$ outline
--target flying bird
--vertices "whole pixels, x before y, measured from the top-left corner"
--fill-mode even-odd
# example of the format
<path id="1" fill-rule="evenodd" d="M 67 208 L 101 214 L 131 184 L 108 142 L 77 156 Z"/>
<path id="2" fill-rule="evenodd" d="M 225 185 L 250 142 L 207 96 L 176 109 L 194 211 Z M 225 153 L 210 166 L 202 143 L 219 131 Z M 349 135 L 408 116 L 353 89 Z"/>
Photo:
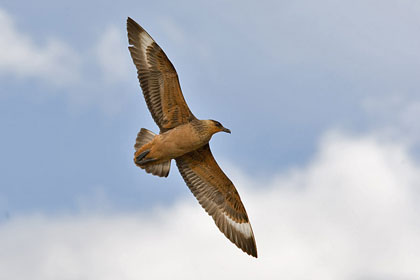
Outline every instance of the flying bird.
<path id="1" fill-rule="evenodd" d="M 176 70 L 161 48 L 143 28 L 132 19 L 127 18 L 127 28 L 130 54 L 136 67 L 139 81 L 149 110 L 161 133 L 157 134 L 142 127 L 136 138 L 134 160 L 136 165 L 147 172 L 160 177 L 167 177 L 169 173 L 172 159 L 174 159 L 182 177 L 193 194 L 204 209 L 214 220 L 220 231 L 232 242 L 238 247 L 251 256 L 257 257 L 257 250 L 253 231 L 249 221 L 248 216 L 235 187 L 216 162 L 210 150 L 209 142 L 214 133 L 231 131 L 215 120 L 198 120 L 190 110 L 183 96 Z"/>

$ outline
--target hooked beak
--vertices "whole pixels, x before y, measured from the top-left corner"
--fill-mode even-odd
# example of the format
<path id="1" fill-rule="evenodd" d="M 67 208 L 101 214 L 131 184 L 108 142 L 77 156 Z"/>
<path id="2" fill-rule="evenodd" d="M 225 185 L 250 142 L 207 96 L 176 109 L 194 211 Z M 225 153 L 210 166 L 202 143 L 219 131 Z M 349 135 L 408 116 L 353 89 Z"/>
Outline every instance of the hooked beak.
<path id="1" fill-rule="evenodd" d="M 231 131 L 228 129 L 223 127 L 222 131 L 227 133 L 231 134 Z"/>

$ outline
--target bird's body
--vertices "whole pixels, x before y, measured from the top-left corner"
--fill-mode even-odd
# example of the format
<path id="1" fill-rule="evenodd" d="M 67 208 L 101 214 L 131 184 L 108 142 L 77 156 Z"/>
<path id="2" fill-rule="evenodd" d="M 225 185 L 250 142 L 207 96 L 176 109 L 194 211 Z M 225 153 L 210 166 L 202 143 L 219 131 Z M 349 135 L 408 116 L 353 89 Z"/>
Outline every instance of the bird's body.
<path id="1" fill-rule="evenodd" d="M 203 146 L 209 142 L 213 134 L 219 131 L 215 127 L 211 125 L 209 120 L 194 120 L 190 122 L 176 127 L 161 134 L 154 136 L 153 140 L 143 146 L 135 152 L 135 163 L 141 167 L 141 164 L 136 163 L 136 158 L 143 152 L 147 150 L 151 150 L 143 159 L 154 159 L 152 163 L 161 162 L 176 158 L 195 150 Z"/>
<path id="2" fill-rule="evenodd" d="M 130 54 L 137 69 L 138 76 L 145 100 L 154 120 L 160 129 L 160 133 L 156 134 L 142 127 L 136 138 L 134 160 L 135 164 L 149 173 L 162 177 L 167 177 L 169 173 L 172 159 L 176 161 L 177 166 L 185 182 L 201 205 L 213 219 L 220 230 L 224 233 L 227 238 L 248 254 L 257 257 L 257 252 L 254 235 L 245 209 L 234 185 L 221 169 L 215 160 L 210 150 L 209 141 L 216 132 L 231 132 L 215 120 L 199 120 L 192 113 L 184 100 L 175 68 L 162 50 L 145 30 L 132 19 L 127 18 L 127 28 Z"/>

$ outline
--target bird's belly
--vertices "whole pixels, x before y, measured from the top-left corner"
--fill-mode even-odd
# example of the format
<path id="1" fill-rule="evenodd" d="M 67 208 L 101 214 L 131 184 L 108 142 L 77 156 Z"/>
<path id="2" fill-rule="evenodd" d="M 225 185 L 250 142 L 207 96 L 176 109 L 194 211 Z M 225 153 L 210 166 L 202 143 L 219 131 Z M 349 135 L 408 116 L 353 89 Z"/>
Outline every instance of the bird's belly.
<path id="1" fill-rule="evenodd" d="M 191 141 L 191 139 L 185 138 L 179 138 L 181 139 L 177 139 L 168 141 L 163 141 L 162 144 L 162 149 L 166 155 L 166 157 L 175 158 L 197 149 L 206 144 L 207 143 L 203 143 L 200 141 Z"/>
<path id="2" fill-rule="evenodd" d="M 176 158 L 183 155 L 187 153 L 195 150 L 207 144 L 210 139 L 202 139 L 193 132 L 186 128 L 184 129 L 174 129 L 164 134 L 160 135 L 159 134 L 160 138 L 156 146 L 156 149 L 159 150 L 160 155 L 161 158 L 170 159 Z"/>

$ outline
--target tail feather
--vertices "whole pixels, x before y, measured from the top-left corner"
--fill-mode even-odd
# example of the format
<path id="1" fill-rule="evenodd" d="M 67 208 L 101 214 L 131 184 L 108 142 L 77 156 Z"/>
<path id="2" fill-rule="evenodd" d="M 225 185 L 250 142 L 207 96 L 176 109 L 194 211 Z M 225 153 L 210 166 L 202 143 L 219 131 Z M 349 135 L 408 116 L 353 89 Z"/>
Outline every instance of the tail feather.
<path id="1" fill-rule="evenodd" d="M 143 164 L 138 162 L 136 156 L 137 151 L 146 144 L 152 141 L 156 134 L 151 131 L 144 128 L 141 128 L 140 132 L 137 135 L 136 142 L 134 146 L 135 150 L 136 150 L 135 155 L 134 162 L 135 160 L 136 165 L 143 169 L 148 173 L 158 176 L 163 177 L 167 177 L 169 173 L 171 164 L 170 160 L 162 162 L 156 163 L 149 159 L 144 160 L 143 158 L 148 154 L 149 150 L 143 152 L 144 155 L 142 159 L 145 163 Z"/>
<path id="2" fill-rule="evenodd" d="M 171 164 L 171 160 L 167 161 L 157 164 L 150 163 L 146 165 L 144 169 L 148 173 L 162 177 L 167 177 L 169 173 Z"/>
<path id="3" fill-rule="evenodd" d="M 140 132 L 137 135 L 136 142 L 134 146 L 134 147 L 136 151 L 146 144 L 153 140 L 156 134 L 149 130 L 144 128 L 141 128 Z"/>

